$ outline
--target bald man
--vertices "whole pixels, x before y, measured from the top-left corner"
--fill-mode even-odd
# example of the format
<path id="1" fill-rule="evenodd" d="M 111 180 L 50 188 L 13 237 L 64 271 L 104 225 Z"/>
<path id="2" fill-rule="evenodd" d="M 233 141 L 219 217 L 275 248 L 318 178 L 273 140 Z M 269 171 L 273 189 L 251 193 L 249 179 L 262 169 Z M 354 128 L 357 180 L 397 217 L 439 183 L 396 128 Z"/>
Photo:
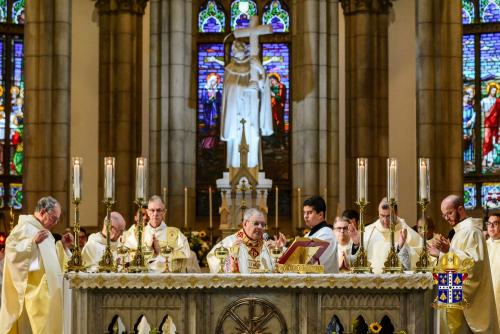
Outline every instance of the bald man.
<path id="1" fill-rule="evenodd" d="M 463 295 L 471 305 L 463 310 L 455 309 L 449 309 L 438 311 L 439 321 L 439 334 L 483 333 L 496 334 L 500 333 L 495 305 L 493 287 L 490 266 L 486 241 L 482 232 L 482 220 L 469 217 L 466 212 L 462 198 L 455 195 L 449 195 L 441 203 L 442 216 L 451 226 L 455 232 L 451 242 L 446 238 L 439 235 L 432 241 L 428 247 L 430 254 L 440 259 L 451 251 L 462 260 L 468 259 L 473 261 L 473 266 L 468 272 L 468 278 L 463 287 Z"/>
<path id="2" fill-rule="evenodd" d="M 99 263 L 106 249 L 106 239 L 107 233 L 105 224 L 104 224 L 101 232 L 94 233 L 90 235 L 82 251 L 82 259 L 83 265 L 87 267 L 89 272 L 96 272 L 98 269 Z M 122 215 L 117 212 L 110 212 L 111 227 L 110 234 L 111 248 L 115 257 L 116 257 L 116 250 L 119 245 L 119 239 L 126 227 L 126 223 Z"/>

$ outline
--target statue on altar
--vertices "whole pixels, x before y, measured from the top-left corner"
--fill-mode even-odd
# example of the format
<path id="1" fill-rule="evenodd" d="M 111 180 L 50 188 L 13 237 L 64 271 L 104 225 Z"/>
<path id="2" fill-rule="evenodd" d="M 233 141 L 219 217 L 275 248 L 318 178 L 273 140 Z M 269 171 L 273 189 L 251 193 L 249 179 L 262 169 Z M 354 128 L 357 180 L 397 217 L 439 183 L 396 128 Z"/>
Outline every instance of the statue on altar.
<path id="1" fill-rule="evenodd" d="M 246 44 L 236 38 L 232 45 L 232 59 L 225 69 L 222 109 L 221 130 L 221 139 L 227 142 L 227 168 L 240 168 L 240 154 L 239 149 L 244 125 L 247 143 L 249 147 L 248 156 L 248 168 L 262 168 L 262 163 L 260 147 L 260 137 L 273 134 L 273 124 L 271 102 L 271 95 L 269 83 L 265 70 L 257 55 L 259 50 L 252 50 L 250 57 Z M 241 122 L 244 118 L 245 122 Z"/>

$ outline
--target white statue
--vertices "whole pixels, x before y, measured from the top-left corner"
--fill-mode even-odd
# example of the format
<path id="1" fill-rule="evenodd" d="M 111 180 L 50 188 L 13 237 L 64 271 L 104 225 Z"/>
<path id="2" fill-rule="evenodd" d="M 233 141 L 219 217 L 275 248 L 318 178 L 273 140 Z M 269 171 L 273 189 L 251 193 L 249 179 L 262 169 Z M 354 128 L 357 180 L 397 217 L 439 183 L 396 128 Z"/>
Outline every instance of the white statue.
<path id="1" fill-rule="evenodd" d="M 239 145 L 241 140 L 243 124 L 240 120 L 244 119 L 246 141 L 249 146 L 248 163 L 249 168 L 257 167 L 262 168 L 260 146 L 260 137 L 272 135 L 273 129 L 270 88 L 265 70 L 258 58 L 258 44 L 252 41 L 257 36 L 251 36 L 251 54 L 249 57 L 247 47 L 242 41 L 235 39 L 232 45 L 233 56 L 230 63 L 225 67 L 221 127 L 221 139 L 227 142 L 227 167 L 240 168 L 240 160 Z M 240 31 L 247 30 L 252 31 L 251 27 Z"/>

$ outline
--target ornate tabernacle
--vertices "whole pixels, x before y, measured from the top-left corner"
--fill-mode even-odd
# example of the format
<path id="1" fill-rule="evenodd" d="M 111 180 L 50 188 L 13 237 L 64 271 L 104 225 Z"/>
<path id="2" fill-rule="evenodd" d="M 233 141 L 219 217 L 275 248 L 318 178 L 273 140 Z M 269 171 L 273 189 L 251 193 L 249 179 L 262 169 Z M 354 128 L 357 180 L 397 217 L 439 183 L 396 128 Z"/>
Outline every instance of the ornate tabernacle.
<path id="1" fill-rule="evenodd" d="M 289 274 L 171 274 L 67 273 L 65 277 L 66 333 L 108 333 L 113 328 L 123 327 L 129 333 L 138 327 L 156 329 L 166 328 L 167 324 L 179 333 L 205 334 L 243 332 L 248 333 L 293 333 L 310 334 L 325 333 L 332 323 L 341 324 L 345 333 L 350 333 L 353 322 L 361 318 L 369 324 L 387 318 L 396 331 L 404 330 L 408 333 L 432 333 L 432 294 L 433 278 L 430 273 L 402 274 L 321 274 L 311 275 Z"/>

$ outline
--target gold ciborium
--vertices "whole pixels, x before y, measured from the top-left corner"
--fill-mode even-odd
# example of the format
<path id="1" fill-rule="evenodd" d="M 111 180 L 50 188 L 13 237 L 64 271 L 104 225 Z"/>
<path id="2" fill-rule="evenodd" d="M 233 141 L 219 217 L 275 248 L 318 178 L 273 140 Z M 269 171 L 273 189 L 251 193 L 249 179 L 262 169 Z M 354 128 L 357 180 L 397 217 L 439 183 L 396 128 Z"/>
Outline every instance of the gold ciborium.
<path id="1" fill-rule="evenodd" d="M 222 245 L 221 246 L 216 249 L 215 249 L 214 253 L 216 258 L 219 259 L 220 263 L 220 265 L 218 273 L 224 273 L 224 267 L 226 259 L 229 254 L 229 250 Z"/>

